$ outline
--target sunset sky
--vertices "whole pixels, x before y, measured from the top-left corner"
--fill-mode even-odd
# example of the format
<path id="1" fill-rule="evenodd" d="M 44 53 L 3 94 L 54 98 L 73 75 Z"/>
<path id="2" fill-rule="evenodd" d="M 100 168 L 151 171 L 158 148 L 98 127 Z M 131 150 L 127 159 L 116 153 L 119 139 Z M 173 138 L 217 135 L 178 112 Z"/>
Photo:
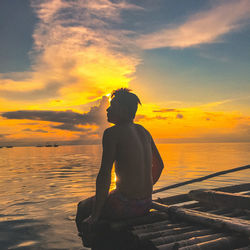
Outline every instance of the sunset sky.
<path id="1" fill-rule="evenodd" d="M 109 126 L 106 120 L 106 110 L 108 103 L 108 95 L 114 89 L 121 87 L 128 87 L 140 97 L 142 104 L 138 110 L 136 121 L 149 130 L 157 143 L 188 142 L 250 142 L 250 0 L 131 0 L 1 0 L 0 5 L 0 145 L 33 145 L 50 143 L 71 144 L 98 143 L 105 128 Z"/>

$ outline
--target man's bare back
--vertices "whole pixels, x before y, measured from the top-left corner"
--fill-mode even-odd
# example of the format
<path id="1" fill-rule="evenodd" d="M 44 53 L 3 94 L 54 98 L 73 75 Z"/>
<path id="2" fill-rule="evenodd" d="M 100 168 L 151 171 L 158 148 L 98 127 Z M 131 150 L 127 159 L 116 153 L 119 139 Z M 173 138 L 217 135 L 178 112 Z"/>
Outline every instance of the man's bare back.
<path id="1" fill-rule="evenodd" d="M 137 108 L 137 106 L 140 101 L 138 97 L 127 89 L 119 89 L 113 92 L 110 106 L 107 110 L 107 117 L 109 122 L 115 124 L 114 126 L 106 129 L 103 134 L 103 149 L 101 165 L 96 181 L 96 196 L 79 202 L 76 218 L 77 229 L 81 233 L 81 224 L 90 226 L 94 224 L 105 214 L 111 213 L 112 217 L 120 218 L 143 215 L 149 211 L 152 201 L 152 188 L 160 176 L 164 165 L 153 139 L 148 131 L 142 126 L 133 122 Z M 111 169 L 115 163 L 116 181 L 116 191 L 109 193 L 111 178 Z"/>
<path id="2" fill-rule="evenodd" d="M 121 125 L 117 125 L 109 128 L 111 134 L 113 134 L 114 138 L 117 142 L 117 146 L 115 160 L 116 184 L 116 188 L 125 196 L 130 199 L 141 199 L 150 197 L 152 193 L 152 160 L 151 137 L 148 131 L 142 126 L 138 124 L 132 123 Z"/>

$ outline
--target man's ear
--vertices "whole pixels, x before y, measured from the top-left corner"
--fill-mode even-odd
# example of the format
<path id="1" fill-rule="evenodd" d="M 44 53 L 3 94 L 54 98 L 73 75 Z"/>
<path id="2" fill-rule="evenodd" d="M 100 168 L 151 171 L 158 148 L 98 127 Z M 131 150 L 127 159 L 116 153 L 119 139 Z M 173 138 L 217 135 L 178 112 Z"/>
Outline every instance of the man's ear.
<path id="1" fill-rule="evenodd" d="M 128 119 L 129 117 L 129 111 L 127 107 L 125 106 L 123 107 L 122 108 L 121 113 L 124 118 Z"/>

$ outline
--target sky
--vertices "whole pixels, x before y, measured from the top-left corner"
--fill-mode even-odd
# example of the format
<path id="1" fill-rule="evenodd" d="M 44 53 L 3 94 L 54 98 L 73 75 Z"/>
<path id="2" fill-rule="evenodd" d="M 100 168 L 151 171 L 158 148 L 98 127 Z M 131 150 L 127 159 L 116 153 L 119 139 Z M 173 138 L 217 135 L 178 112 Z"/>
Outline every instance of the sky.
<path id="1" fill-rule="evenodd" d="M 103 131 L 109 125 L 106 120 L 106 109 L 109 103 L 109 95 L 115 88 L 128 87 L 139 96 L 142 104 L 138 109 L 135 122 L 141 124 L 150 132 L 157 143 L 216 142 L 250 142 L 250 0 L 140 0 L 136 1 L 128 0 L 1 0 L 0 5 L 0 146 L 10 145 L 23 146 L 51 143 L 68 144 L 91 144 L 100 143 Z"/>

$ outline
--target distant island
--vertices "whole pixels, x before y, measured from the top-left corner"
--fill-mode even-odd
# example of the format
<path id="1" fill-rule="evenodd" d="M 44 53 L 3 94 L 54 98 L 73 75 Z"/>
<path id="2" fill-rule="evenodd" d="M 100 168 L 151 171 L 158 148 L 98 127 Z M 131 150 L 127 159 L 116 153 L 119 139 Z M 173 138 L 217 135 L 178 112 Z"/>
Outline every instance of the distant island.
<path id="1" fill-rule="evenodd" d="M 36 147 L 57 147 L 60 145 L 56 144 L 48 144 L 44 145 L 36 145 Z"/>

